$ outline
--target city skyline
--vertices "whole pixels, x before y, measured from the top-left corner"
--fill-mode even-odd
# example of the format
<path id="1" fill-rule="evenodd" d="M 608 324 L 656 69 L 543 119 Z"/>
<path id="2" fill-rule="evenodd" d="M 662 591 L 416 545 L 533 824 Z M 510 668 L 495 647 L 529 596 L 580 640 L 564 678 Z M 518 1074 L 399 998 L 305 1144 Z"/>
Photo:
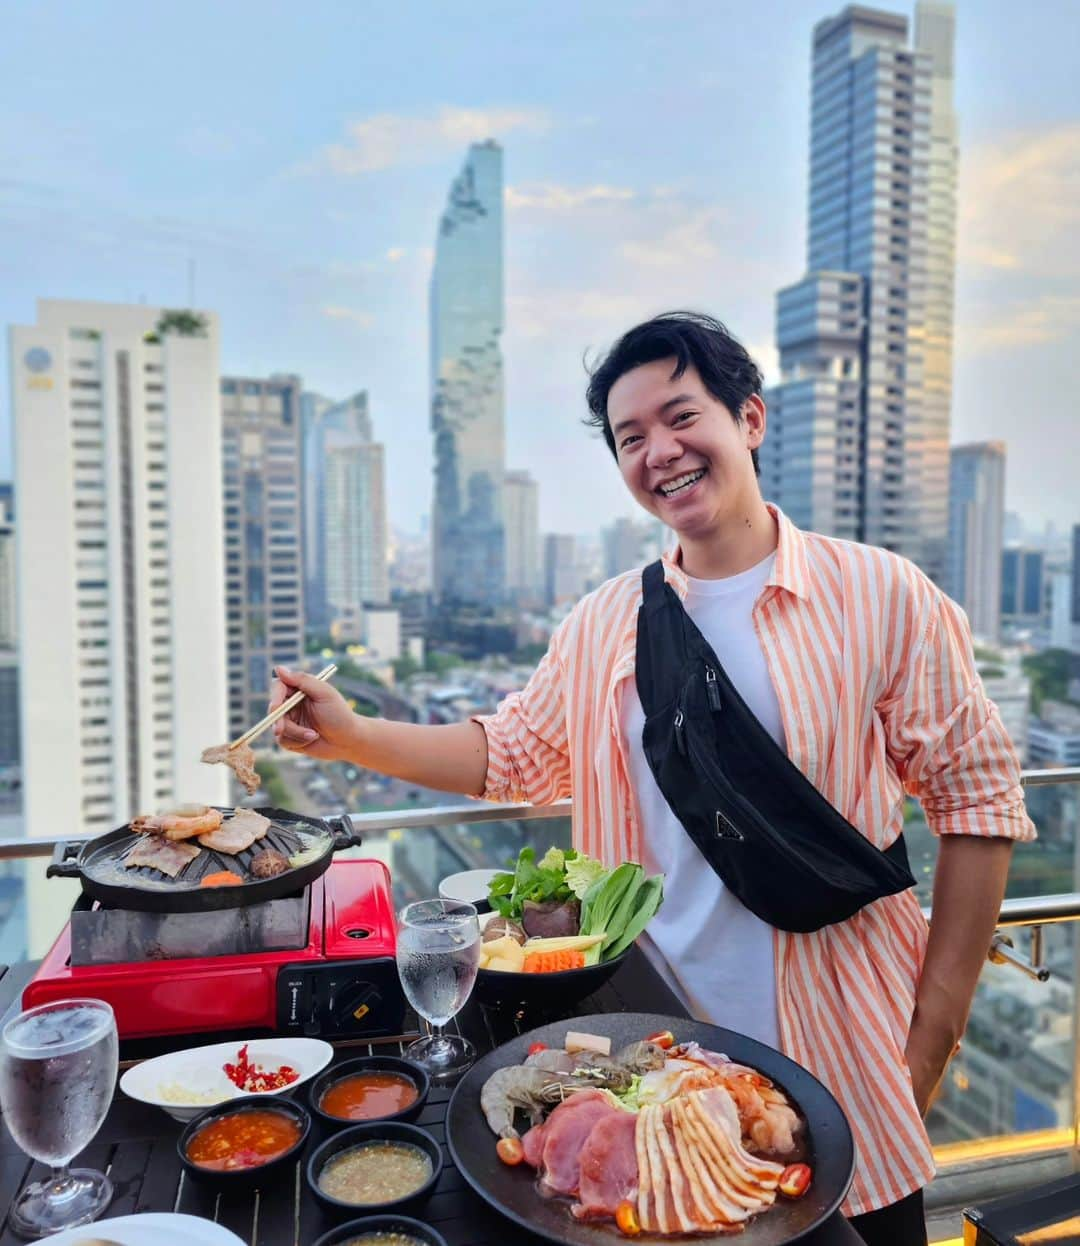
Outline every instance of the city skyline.
<path id="1" fill-rule="evenodd" d="M 257 89 L 229 52 L 250 16 L 213 12 L 221 48 L 198 46 L 201 102 L 194 112 L 182 85 L 207 8 L 194 7 L 172 39 L 146 16 L 123 26 L 119 49 L 105 8 L 56 20 L 54 5 L 15 14 L 9 50 L 47 40 L 52 59 L 30 97 L 24 64 L 9 60 L 0 90 L 11 95 L 0 143 L 18 177 L 0 188 L 0 211 L 6 232 L 0 312 L 8 324 L 27 321 L 39 294 L 184 306 L 194 259 L 196 304 L 213 309 L 222 323 L 222 369 L 246 376 L 292 371 L 321 393 L 370 392 L 375 423 L 387 429 L 387 492 L 394 526 L 416 532 L 430 505 L 425 305 L 433 219 L 467 142 L 498 138 L 507 160 L 507 468 L 528 467 L 540 486 L 541 531 L 593 531 L 634 510 L 603 444 L 582 429 L 583 351 L 599 349 L 641 315 L 678 303 L 702 306 L 726 318 L 776 379 L 771 349 L 773 294 L 801 270 L 807 175 L 808 38 L 814 24 L 840 7 L 776 2 L 730 20 L 704 6 L 690 7 L 677 31 L 679 83 L 660 75 L 643 86 L 635 74 L 661 9 L 640 4 L 614 29 L 602 4 L 585 14 L 557 4 L 501 23 L 483 20 L 484 5 L 467 20 L 439 23 L 439 40 L 418 37 L 422 15 L 395 14 L 371 32 L 343 7 L 329 6 L 342 35 L 333 48 L 283 8 L 273 13 Z M 953 439 L 1009 443 L 1009 508 L 1068 527 L 1072 520 L 1066 448 L 1074 434 L 1068 396 L 1077 342 L 1075 203 L 1065 192 L 1076 166 L 1076 95 L 1067 61 L 1080 18 L 1074 6 L 1042 4 L 1042 20 L 1017 25 L 1011 7 L 989 0 L 957 8 L 957 102 L 962 152 Z M 572 30 L 583 55 L 525 73 L 537 54 Z M 148 118 L 126 96 L 153 62 L 155 105 Z M 102 107 L 96 124 L 73 121 L 90 72 Z M 309 75 L 318 56 L 347 58 L 352 73 Z M 387 69 L 414 35 L 415 59 L 406 80 Z M 100 72 L 125 51 L 137 62 L 136 78 Z M 9 473 L 6 405 L 0 403 L 0 477 Z M 753 80 L 720 66 L 714 50 L 721 39 L 725 65 L 753 64 Z M 156 60 L 138 52 L 153 37 Z M 302 72 L 304 91 L 286 88 Z"/>

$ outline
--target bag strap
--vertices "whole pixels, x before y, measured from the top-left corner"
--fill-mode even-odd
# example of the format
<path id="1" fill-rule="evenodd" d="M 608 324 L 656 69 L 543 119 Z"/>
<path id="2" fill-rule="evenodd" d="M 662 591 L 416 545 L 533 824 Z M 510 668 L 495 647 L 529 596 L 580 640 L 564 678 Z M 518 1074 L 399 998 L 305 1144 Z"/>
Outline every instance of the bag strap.
<path id="1" fill-rule="evenodd" d="M 658 560 L 644 568 L 642 575 L 643 602 L 638 617 L 636 664 L 636 679 L 639 696 L 645 715 L 650 715 L 669 703 L 677 695 L 687 654 L 686 637 L 682 628 L 680 603 L 665 579 L 663 564 Z"/>

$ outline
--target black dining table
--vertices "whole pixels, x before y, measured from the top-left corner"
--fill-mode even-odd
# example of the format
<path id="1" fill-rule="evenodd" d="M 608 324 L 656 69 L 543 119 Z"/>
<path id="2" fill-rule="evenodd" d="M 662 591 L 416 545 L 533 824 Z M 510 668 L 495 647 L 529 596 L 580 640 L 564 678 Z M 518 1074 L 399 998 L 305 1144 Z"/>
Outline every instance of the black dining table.
<path id="1" fill-rule="evenodd" d="M 177 1139 L 183 1126 L 160 1109 L 131 1100 L 118 1090 L 103 1126 L 92 1143 L 73 1163 L 107 1172 L 116 1192 L 106 1217 L 145 1212 L 180 1212 L 217 1221 L 251 1246 L 308 1246 L 340 1221 L 325 1216 L 306 1186 L 302 1161 L 286 1174 L 277 1173 L 266 1189 L 226 1194 L 187 1179 L 178 1160 Z M 446 1146 L 444 1123 L 452 1088 L 434 1086 L 416 1123 L 431 1133 L 443 1148 L 445 1165 L 434 1191 L 411 1215 L 438 1228 L 450 1246 L 541 1246 L 543 1240 L 503 1217 L 471 1189 L 453 1163 Z M 685 1010 L 642 953 L 635 947 L 610 982 L 562 1016 L 581 1016 L 618 1011 L 660 1013 L 686 1018 Z M 527 1016 L 515 1011 L 491 1008 L 471 999 L 453 1024 L 475 1044 L 481 1055 L 521 1033 L 555 1019 L 551 1014 Z M 0 1127 L 0 1246 L 10 1246 L 23 1240 L 9 1226 L 8 1209 L 25 1183 L 47 1175 L 47 1169 L 22 1154 L 6 1129 Z M 120 1042 L 121 1065 L 197 1044 L 246 1038 L 251 1034 L 218 1034 Z M 838 1212 L 814 1232 L 799 1239 L 807 1246 L 862 1246 L 862 1240 Z M 410 1017 L 412 1031 L 382 1043 L 335 1042 L 335 1062 L 370 1053 L 398 1053 L 416 1033 L 416 1017 Z M 0 1017 L 15 1002 L 32 970 L 31 966 L 0 967 Z M 321 1137 L 314 1125 L 307 1153 Z"/>

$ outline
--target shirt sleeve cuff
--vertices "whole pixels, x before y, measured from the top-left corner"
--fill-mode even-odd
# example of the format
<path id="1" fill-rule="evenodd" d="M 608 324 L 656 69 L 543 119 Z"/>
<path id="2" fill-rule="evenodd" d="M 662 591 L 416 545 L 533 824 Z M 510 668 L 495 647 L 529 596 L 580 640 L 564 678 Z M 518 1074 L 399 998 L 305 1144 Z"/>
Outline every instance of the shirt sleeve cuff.
<path id="1" fill-rule="evenodd" d="M 496 715 L 473 715 L 470 720 L 479 724 L 484 729 L 487 742 L 487 768 L 484 790 L 476 799 L 502 803 L 522 803 L 525 799 L 520 780 L 516 775 L 506 737 Z"/>
<path id="2" fill-rule="evenodd" d="M 1019 842 L 1027 842 L 1036 839 L 1036 828 L 1026 811 L 1022 793 L 1017 791 L 1000 798 L 997 802 L 972 806 L 940 813 L 927 813 L 928 824 L 935 835 L 966 835 L 987 838 L 1004 838 Z"/>

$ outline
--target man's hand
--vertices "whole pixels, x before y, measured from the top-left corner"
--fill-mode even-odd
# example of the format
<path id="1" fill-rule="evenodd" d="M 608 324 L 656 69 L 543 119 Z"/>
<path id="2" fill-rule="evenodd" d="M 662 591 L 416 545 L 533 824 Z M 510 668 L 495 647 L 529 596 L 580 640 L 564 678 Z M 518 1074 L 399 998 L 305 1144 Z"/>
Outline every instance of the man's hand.
<path id="1" fill-rule="evenodd" d="M 279 666 L 272 687 L 268 712 L 278 708 L 296 689 L 305 692 L 304 699 L 273 725 L 276 741 L 285 749 L 325 760 L 349 760 L 357 750 L 362 720 L 349 707 L 341 693 L 327 682 L 318 680 L 314 676 L 292 671 Z"/>

